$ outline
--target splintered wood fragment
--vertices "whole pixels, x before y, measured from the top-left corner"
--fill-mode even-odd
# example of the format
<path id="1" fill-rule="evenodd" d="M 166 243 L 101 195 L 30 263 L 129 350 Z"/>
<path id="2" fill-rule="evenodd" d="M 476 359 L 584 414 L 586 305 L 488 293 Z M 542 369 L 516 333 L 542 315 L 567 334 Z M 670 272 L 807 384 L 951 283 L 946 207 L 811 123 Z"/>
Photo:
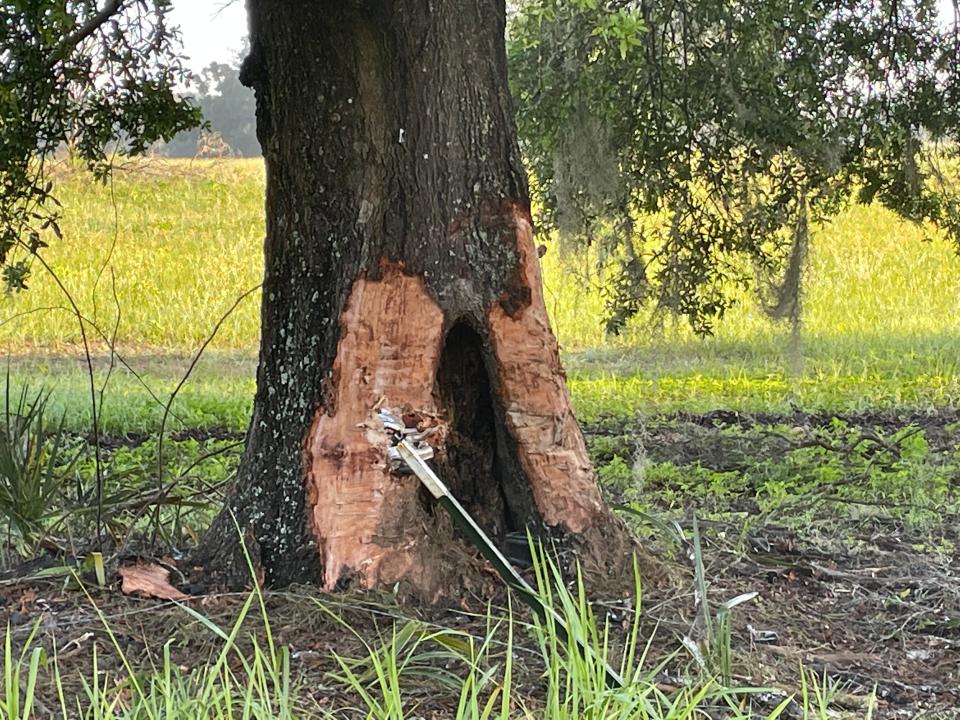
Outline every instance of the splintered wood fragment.
<path id="1" fill-rule="evenodd" d="M 150 563 L 135 563 L 137 564 L 120 567 L 118 572 L 122 579 L 121 592 L 126 595 L 140 594 L 145 597 L 166 600 L 172 600 L 181 601 L 189 599 L 189 596 L 172 586 L 169 581 L 169 570 L 159 565 Z"/>

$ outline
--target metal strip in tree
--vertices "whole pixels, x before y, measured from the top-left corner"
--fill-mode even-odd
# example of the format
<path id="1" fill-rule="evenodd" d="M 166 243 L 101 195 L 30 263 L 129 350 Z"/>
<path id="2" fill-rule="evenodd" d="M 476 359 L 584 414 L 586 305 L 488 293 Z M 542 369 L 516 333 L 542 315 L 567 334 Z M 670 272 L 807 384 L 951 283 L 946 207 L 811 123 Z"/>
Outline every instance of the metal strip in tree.
<path id="1" fill-rule="evenodd" d="M 572 639 L 584 654 L 600 662 L 592 648 L 573 633 L 559 614 L 542 600 L 537 592 L 513 567 L 499 549 L 476 523 L 472 517 L 457 500 L 442 481 L 427 464 L 408 439 L 403 439 L 396 445 L 403 460 L 429 492 L 450 515 L 454 522 L 466 535 L 471 542 L 494 567 L 509 587 L 518 593 L 522 600 L 529 606 L 545 621 L 549 617 L 557 629 L 559 636 L 566 642 Z M 608 663 L 604 662 L 606 683 L 609 688 L 620 688 L 624 686 L 623 678 Z"/>

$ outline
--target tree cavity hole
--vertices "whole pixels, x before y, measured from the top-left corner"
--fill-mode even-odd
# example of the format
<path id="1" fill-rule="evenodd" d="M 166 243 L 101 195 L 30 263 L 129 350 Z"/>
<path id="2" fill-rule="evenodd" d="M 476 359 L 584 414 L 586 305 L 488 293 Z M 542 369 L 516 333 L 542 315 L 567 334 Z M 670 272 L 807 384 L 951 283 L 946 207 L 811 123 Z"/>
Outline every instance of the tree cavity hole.
<path id="1" fill-rule="evenodd" d="M 503 427 L 502 417 L 492 391 L 488 364 L 492 361 L 479 334 L 467 322 L 457 322 L 446 335 L 437 374 L 436 389 L 439 402 L 447 416 L 448 428 L 444 455 L 438 464 L 441 476 L 459 502 L 466 508 L 486 533 L 499 542 L 503 542 L 507 534 L 521 528 L 517 518 L 526 514 L 521 505 L 528 504 L 523 497 L 510 497 L 517 494 L 509 491 L 522 481 L 516 469 L 516 459 Z"/>

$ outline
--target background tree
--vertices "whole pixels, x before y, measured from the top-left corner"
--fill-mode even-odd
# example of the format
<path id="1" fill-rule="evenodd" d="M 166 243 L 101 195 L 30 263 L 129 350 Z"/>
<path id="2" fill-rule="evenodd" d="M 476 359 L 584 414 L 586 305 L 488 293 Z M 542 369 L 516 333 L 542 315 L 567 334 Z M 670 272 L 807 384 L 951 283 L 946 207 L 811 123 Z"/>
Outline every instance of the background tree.
<path id="1" fill-rule="evenodd" d="M 708 332 L 739 289 L 759 284 L 767 308 L 774 316 L 795 318 L 799 312 L 799 282 L 809 227 L 830 218 L 852 197 L 861 202 L 878 201 L 911 221 L 933 223 L 960 242 L 960 206 L 955 165 L 960 129 L 960 39 L 956 9 L 951 23 L 939 14 L 937 0 L 746 0 L 530 0 L 522 3 L 510 29 L 511 74 L 525 156 L 536 182 L 541 227 L 558 229 L 565 237 L 603 244 L 616 269 L 609 297 L 608 328 L 615 333 L 644 306 L 665 308 L 687 316 L 696 331 Z"/>
<path id="2" fill-rule="evenodd" d="M 163 146 L 162 153 L 174 157 L 194 157 L 200 150 L 204 131 L 214 132 L 222 140 L 233 155 L 244 157 L 260 156 L 261 152 L 256 136 L 255 119 L 255 101 L 252 91 L 239 82 L 240 62 L 213 62 L 201 71 L 193 101 L 199 108 L 206 122 L 206 129 L 196 128 L 180 133 L 170 142 Z"/>
<path id="3" fill-rule="evenodd" d="M 165 24 L 169 3 L 164 0 L 107 0 L 100 7 L 92 0 L 3 0 L 0 4 L 0 264 L 7 289 L 17 290 L 25 288 L 32 255 L 42 246 L 41 232 L 49 227 L 59 235 L 54 185 L 47 175 L 46 160 L 64 149 L 101 179 L 107 177 L 114 152 L 141 153 L 158 140 L 169 140 L 179 131 L 199 123 L 199 113 L 173 91 L 188 78 L 179 59 L 177 35 Z"/>

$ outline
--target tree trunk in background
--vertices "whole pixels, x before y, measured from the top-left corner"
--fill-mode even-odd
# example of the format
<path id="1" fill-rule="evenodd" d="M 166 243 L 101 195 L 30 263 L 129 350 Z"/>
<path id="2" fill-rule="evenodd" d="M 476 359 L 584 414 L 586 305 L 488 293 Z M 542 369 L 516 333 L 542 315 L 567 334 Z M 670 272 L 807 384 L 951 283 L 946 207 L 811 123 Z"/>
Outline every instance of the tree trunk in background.
<path id="1" fill-rule="evenodd" d="M 630 535 L 604 506 L 570 405 L 554 339 L 545 313 L 525 176 L 520 159 L 506 77 L 503 0 L 338 0 L 334 1 L 248 0 L 253 42 L 241 78 L 256 90 L 258 130 L 267 168 L 265 264 L 260 360 L 254 412 L 236 487 L 229 503 L 256 564 L 270 584 L 316 580 L 325 587 L 396 587 L 428 600 L 462 591 L 484 576 L 479 559 L 413 477 L 392 475 L 386 467 L 387 438 L 376 416 L 380 407 L 438 431 L 431 438 L 439 475 L 497 541 L 512 529 L 569 538 L 586 567 L 620 571 L 630 565 Z M 249 582 L 230 513 L 222 513 L 205 540 L 207 568 Z"/>

